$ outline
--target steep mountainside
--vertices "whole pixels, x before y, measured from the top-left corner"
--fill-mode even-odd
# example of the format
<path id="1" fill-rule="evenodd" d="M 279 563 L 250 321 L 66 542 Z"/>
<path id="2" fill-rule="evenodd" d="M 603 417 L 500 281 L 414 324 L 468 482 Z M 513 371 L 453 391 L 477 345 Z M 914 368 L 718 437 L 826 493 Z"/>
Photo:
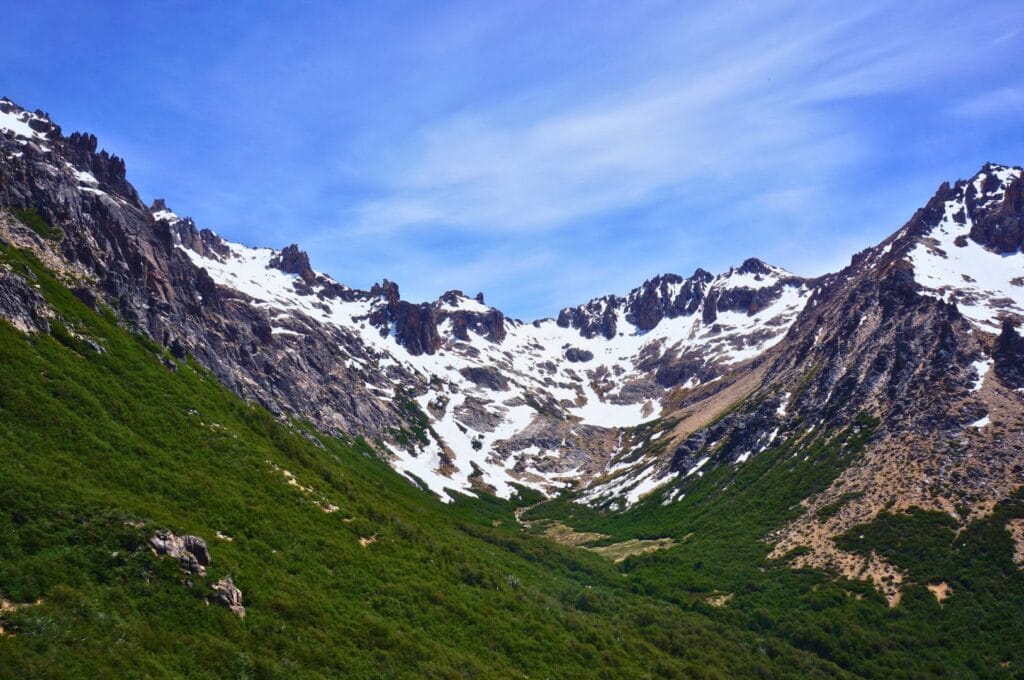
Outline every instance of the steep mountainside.
<path id="1" fill-rule="evenodd" d="M 308 256 L 293 245 L 278 251 L 230 243 L 174 213 L 159 199 L 148 210 L 125 179 L 124 162 L 97 150 L 94 136 L 76 134 L 66 137 L 43 113 L 28 113 L 7 100 L 0 101 L 3 165 L 0 174 L 0 207 L 36 211 L 44 224 L 60 227 L 63 237 L 51 240 L 10 218 L 0 234 L 10 242 L 31 249 L 54 269 L 74 278 L 83 294 L 108 302 L 133 326 L 179 355 L 192 354 L 234 391 L 279 413 L 305 416 L 325 431 L 363 434 L 390 450 L 393 464 L 445 498 L 444 489 L 483 489 L 508 498 L 514 481 L 549 491 L 583 483 L 603 473 L 620 449 L 621 430 L 656 418 L 671 391 L 712 381 L 779 343 L 816 284 L 754 259 L 716 277 L 700 269 L 687 279 L 674 275 L 658 276 L 623 297 L 607 296 L 532 324 L 508 318 L 476 297 L 451 290 L 432 303 L 414 304 L 401 299 L 397 285 L 386 280 L 367 291 L 352 289 L 311 268 Z"/>
<path id="2" fill-rule="evenodd" d="M 678 409 L 669 409 L 657 428 L 634 432 L 635 448 L 622 455 L 617 471 L 594 484 L 581 498 L 604 507 L 620 507 L 622 494 L 632 501 L 658 487 L 661 502 L 670 503 L 684 497 L 691 482 L 717 466 L 741 466 L 767 450 L 789 444 L 828 441 L 866 415 L 880 422 L 861 454 L 824 491 L 803 500 L 804 514 L 771 535 L 777 557 L 800 548 L 795 564 L 834 568 L 850 577 L 869 576 L 897 602 L 902 571 L 874 555 L 858 555 L 842 548 L 833 540 L 856 525 L 873 521 L 882 511 L 940 510 L 963 522 L 990 514 L 996 504 L 1020 488 L 1024 475 L 1024 393 L 1021 389 L 1021 339 L 1015 327 L 1024 317 L 1024 255 L 1021 251 L 1024 180 L 1021 169 L 987 164 L 973 179 L 944 186 L 905 226 L 881 244 L 857 254 L 846 269 L 821 281 L 783 340 L 761 362 L 728 375 L 713 392 L 705 387 L 680 396 Z"/>
<path id="3" fill-rule="evenodd" d="M 620 677 L 754 674 L 763 664 L 755 634 L 665 601 L 635 595 L 612 561 L 523 533 L 513 516 L 514 504 L 489 497 L 443 505 L 397 476 L 361 442 L 322 435 L 306 424 L 277 422 L 266 410 L 237 398 L 196 362 L 176 359 L 156 343 L 120 328 L 108 307 L 93 311 L 26 252 L 0 244 L 0 270 L 23 279 L 49 311 L 48 332 L 25 333 L 0 320 L 0 678 L 182 678 L 576 677 L 591 674 Z M 779 664 L 816 678 L 844 674 L 833 664 L 778 638 L 771 643 Z"/>

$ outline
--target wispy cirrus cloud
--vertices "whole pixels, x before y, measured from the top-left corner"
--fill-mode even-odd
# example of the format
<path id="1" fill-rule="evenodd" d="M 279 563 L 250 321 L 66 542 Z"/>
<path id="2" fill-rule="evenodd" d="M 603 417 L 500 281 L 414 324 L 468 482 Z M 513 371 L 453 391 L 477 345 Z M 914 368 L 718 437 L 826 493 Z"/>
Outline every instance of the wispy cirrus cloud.
<path id="1" fill-rule="evenodd" d="M 971 118 L 982 118 L 996 116 L 1020 116 L 1024 111 L 1024 84 L 1018 86 L 1002 87 L 974 96 L 951 107 L 951 112 L 956 115 Z"/>
<path id="2" fill-rule="evenodd" d="M 857 165 L 880 141 L 869 128 L 849 124 L 837 106 L 847 100 L 923 87 L 933 80 L 971 69 L 978 59 L 959 22 L 924 22 L 915 11 L 896 16 L 882 5 L 847 13 L 800 12 L 793 4 L 743 17 L 738 9 L 698 17 L 696 28 L 682 19 L 658 35 L 675 30 L 691 37 L 684 61 L 671 60 L 637 77 L 641 83 L 594 93 L 581 102 L 565 89 L 527 93 L 488 110 L 465 110 L 433 122 L 381 155 L 380 163 L 367 169 L 379 183 L 380 195 L 356 206 L 350 217 L 354 230 L 376 232 L 425 228 L 534 232 L 561 228 L 603 214 L 718 182 L 754 182 L 769 196 L 821 185 L 821 177 Z"/>

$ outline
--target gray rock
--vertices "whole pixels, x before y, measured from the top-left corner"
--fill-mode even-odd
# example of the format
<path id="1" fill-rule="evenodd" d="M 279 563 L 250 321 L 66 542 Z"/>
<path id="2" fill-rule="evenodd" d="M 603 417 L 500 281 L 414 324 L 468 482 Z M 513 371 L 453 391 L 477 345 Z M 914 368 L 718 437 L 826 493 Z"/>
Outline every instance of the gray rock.
<path id="1" fill-rule="evenodd" d="M 157 555 L 177 558 L 182 569 L 188 572 L 203 575 L 211 562 L 209 551 L 206 542 L 199 537 L 192 535 L 178 536 L 169 531 L 159 530 L 149 539 L 149 544 Z"/>
<path id="2" fill-rule="evenodd" d="M 206 566 L 210 566 L 210 557 L 208 547 L 206 543 L 202 538 L 192 535 L 187 535 L 183 537 L 185 550 L 192 553 L 201 565 Z"/>
<path id="3" fill-rule="evenodd" d="M 243 596 L 241 591 L 235 586 L 231 577 L 227 576 L 218 581 L 212 586 L 214 591 L 209 597 L 209 601 L 226 607 L 240 617 L 244 618 L 246 610 L 243 604 Z"/>

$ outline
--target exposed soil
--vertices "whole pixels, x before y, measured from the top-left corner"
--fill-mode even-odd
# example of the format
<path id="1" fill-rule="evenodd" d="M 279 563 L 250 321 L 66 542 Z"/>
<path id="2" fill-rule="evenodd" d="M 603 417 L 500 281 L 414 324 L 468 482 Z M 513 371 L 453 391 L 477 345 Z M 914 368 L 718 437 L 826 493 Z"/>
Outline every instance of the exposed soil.
<path id="1" fill-rule="evenodd" d="M 1024 518 L 1016 518 L 1008 521 L 1006 525 L 1007 530 L 1013 539 L 1015 544 L 1014 551 L 1014 561 L 1018 566 L 1018 568 L 1024 568 Z"/>
<path id="2" fill-rule="evenodd" d="M 927 587 L 935 597 L 938 603 L 942 604 L 952 593 L 952 591 L 946 581 L 933 584 L 928 584 Z"/>
<path id="3" fill-rule="evenodd" d="M 617 563 L 621 562 L 631 555 L 643 554 L 672 547 L 675 543 L 670 537 L 650 540 L 640 539 L 633 539 L 609 545 L 587 548 Z"/>

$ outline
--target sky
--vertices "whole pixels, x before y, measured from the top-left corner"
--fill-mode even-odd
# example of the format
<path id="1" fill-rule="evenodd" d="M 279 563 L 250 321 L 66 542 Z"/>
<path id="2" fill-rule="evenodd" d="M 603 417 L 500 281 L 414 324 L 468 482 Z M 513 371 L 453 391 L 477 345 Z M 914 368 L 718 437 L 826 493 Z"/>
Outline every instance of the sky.
<path id="1" fill-rule="evenodd" d="M 361 289 L 385 278 L 398 282 L 405 299 L 429 300 L 450 289 L 479 292 L 510 316 L 532 320 L 607 293 L 623 293 L 660 273 L 722 272 L 753 256 L 809 277 L 833 270 L 900 227 L 943 181 L 972 176 L 985 161 L 1024 165 L 1024 3 L 1020 2 L 600 2 L 277 2 L 0 0 L 6 30 L 0 45 L 0 92 L 26 108 L 46 110 L 63 129 L 91 131 L 106 149 L 126 159 L 129 178 L 146 201 L 163 196 L 172 209 L 236 242 L 279 248 L 294 242 L 309 252 L 313 267 Z"/>

